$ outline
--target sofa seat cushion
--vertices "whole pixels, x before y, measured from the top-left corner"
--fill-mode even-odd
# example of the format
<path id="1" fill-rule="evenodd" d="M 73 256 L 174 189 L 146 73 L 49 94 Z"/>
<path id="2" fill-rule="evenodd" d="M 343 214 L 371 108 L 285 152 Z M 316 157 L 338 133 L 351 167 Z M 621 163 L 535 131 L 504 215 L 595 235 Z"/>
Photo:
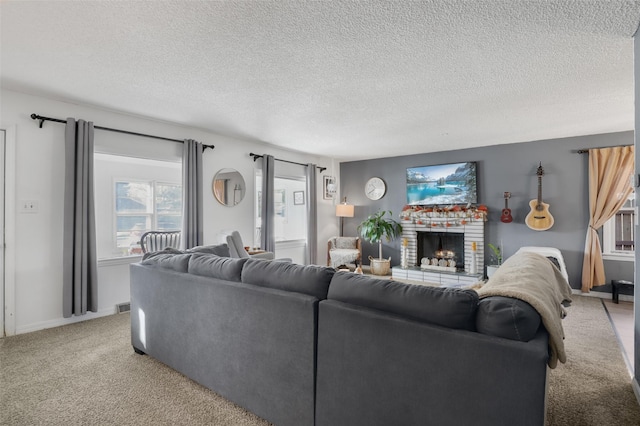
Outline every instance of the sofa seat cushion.
<path id="1" fill-rule="evenodd" d="M 345 272 L 339 272 L 334 275 L 329 288 L 328 299 L 388 312 L 424 322 L 457 329 L 475 330 L 475 320 L 478 301 L 478 296 L 475 291 L 456 288 L 446 288 L 407 284 Z"/>
<path id="2" fill-rule="evenodd" d="M 241 282 L 241 274 L 243 266 L 247 259 L 243 259 L 217 256 L 213 254 L 195 253 L 191 257 L 188 267 L 188 272 L 195 275 L 203 276 L 237 282 Z"/>
<path id="3" fill-rule="evenodd" d="M 249 284 L 289 291 L 315 296 L 319 299 L 326 299 L 329 286 L 334 273 L 333 269 L 321 266 L 309 265 L 305 266 L 286 262 L 265 261 L 254 259 L 248 259 L 242 271 L 242 282 Z"/>
<path id="4" fill-rule="evenodd" d="M 173 270 L 179 272 L 187 272 L 188 268 L 189 260 L 191 256 L 190 254 L 183 254 L 177 250 L 176 252 L 170 251 L 161 251 L 144 254 L 141 264 L 150 266 L 153 265 L 163 268 Z"/>
<path id="5" fill-rule="evenodd" d="M 534 338 L 541 323 L 541 318 L 537 311 L 529 304 L 521 300 L 514 298 L 499 296 L 490 296 L 479 301 L 476 324 L 477 331 L 481 333 L 520 341 L 528 341 Z"/>

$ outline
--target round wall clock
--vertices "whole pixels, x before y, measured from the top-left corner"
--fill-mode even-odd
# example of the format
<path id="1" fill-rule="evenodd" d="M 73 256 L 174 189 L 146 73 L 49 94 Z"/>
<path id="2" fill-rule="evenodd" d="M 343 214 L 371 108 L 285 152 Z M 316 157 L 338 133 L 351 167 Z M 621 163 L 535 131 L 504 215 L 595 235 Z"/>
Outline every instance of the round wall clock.
<path id="1" fill-rule="evenodd" d="M 377 200 L 381 199 L 384 195 L 386 191 L 386 184 L 381 178 L 377 177 L 373 177 L 366 182 L 365 189 L 365 194 L 369 199 L 373 200 Z"/>

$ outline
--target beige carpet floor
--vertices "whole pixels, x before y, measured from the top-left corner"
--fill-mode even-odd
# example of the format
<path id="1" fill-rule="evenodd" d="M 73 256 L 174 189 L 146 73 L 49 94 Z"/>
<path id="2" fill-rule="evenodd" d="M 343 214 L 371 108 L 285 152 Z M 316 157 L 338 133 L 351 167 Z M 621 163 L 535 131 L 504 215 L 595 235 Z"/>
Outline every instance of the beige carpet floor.
<path id="1" fill-rule="evenodd" d="M 547 425 L 575 425 L 588 426 L 640 425 L 640 409 L 631 384 L 631 378 L 612 327 L 600 299 L 574 295 L 572 305 L 567 309 L 568 315 L 563 321 L 567 362 L 550 371 L 547 416 Z"/>
<path id="2" fill-rule="evenodd" d="M 37 332 L 6 338 L 0 345 L 0 424 L 16 426 L 27 425 L 174 425 L 257 426 L 270 424 L 149 357 L 134 354 L 130 342 L 130 314 L 120 314 Z"/>
<path id="3" fill-rule="evenodd" d="M 129 315 L 122 314 L 8 338 L 0 339 L 0 425 L 245 425 L 260 426 L 268 423 L 147 356 L 136 355 L 130 347 Z M 640 425 L 640 409 L 630 385 L 630 378 L 610 324 L 599 300 L 576 296 L 565 322 L 566 348 L 569 361 L 549 373 L 548 425 Z"/>

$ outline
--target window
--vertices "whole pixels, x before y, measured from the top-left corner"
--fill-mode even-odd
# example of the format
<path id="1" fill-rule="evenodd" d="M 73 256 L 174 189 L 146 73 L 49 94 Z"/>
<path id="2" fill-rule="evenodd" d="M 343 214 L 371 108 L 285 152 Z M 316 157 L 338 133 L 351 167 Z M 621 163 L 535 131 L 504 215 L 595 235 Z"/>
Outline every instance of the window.
<path id="1" fill-rule="evenodd" d="M 181 229 L 182 192 L 181 185 L 154 181 L 140 181 L 118 180 L 115 184 L 115 232 L 116 250 L 128 250 L 128 254 L 138 254 L 138 244 L 142 234 L 149 230 L 172 230 Z"/>
<path id="2" fill-rule="evenodd" d="M 635 194 L 633 192 L 623 206 L 610 220 L 606 222 L 602 229 L 603 253 L 603 258 L 609 260 L 634 260 L 635 237 L 634 233 L 635 221 Z"/>
<path id="3" fill-rule="evenodd" d="M 94 182 L 96 193 L 95 201 L 96 221 L 96 247 L 99 260 L 116 259 L 134 254 L 139 254 L 141 250 L 138 244 L 140 236 L 147 230 L 157 229 L 172 230 L 181 228 L 182 180 L 182 165 L 179 157 L 174 161 L 132 157 L 105 153 L 95 153 L 94 158 Z"/>
<path id="4" fill-rule="evenodd" d="M 307 225 L 306 222 L 306 208 L 305 201 L 295 202 L 296 193 L 302 196 L 302 200 L 304 200 L 306 189 L 306 179 L 303 177 L 285 177 L 275 176 L 274 181 L 274 236 L 277 243 L 306 240 Z M 260 243 L 262 221 L 261 214 L 262 196 L 261 189 L 257 189 L 256 193 L 255 206 L 256 229 L 254 239 L 254 245 L 258 246 Z M 259 169 L 256 176 L 256 188 L 262 187 L 262 176 Z"/>

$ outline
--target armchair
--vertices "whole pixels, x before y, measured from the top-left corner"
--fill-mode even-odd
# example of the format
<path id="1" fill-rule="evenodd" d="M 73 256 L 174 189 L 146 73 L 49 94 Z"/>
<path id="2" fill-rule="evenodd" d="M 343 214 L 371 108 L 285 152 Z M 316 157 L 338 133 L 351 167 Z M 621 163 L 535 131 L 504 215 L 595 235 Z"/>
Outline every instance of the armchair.
<path id="1" fill-rule="evenodd" d="M 361 240 L 357 237 L 333 237 L 328 240 L 327 265 L 334 268 L 344 264 L 357 262 L 361 263 L 362 250 L 361 247 Z"/>
<path id="2" fill-rule="evenodd" d="M 259 259 L 272 260 L 276 257 L 273 252 L 266 252 L 250 255 L 245 249 L 243 244 L 242 239 L 238 231 L 234 231 L 226 237 L 227 244 L 229 248 L 230 257 L 235 258 L 250 258 Z"/>

